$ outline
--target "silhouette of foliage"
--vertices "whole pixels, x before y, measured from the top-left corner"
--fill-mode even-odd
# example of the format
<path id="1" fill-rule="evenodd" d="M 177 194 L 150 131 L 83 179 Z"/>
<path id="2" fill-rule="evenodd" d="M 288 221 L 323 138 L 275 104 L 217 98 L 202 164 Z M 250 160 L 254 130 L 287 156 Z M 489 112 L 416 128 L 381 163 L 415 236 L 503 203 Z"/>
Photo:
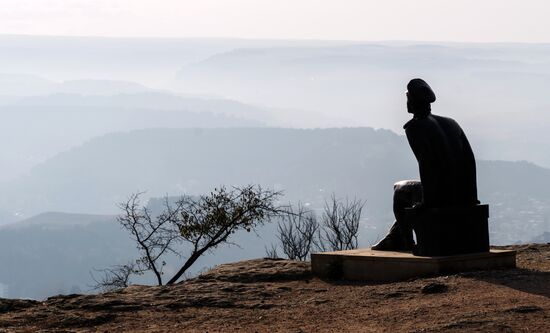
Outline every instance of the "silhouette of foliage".
<path id="1" fill-rule="evenodd" d="M 184 197 L 176 202 L 175 211 L 176 218 L 173 222 L 179 229 L 181 239 L 192 245 L 192 251 L 179 271 L 169 280 L 168 285 L 176 282 L 183 273 L 202 255 L 207 251 L 214 249 L 222 243 L 227 243 L 229 236 L 239 230 L 245 230 L 249 232 L 259 225 L 272 218 L 281 214 L 284 210 L 277 204 L 277 200 L 281 196 L 281 192 L 265 190 L 258 186 L 249 185 L 245 187 L 228 190 L 224 187 L 215 190 L 208 195 L 197 198 Z"/>

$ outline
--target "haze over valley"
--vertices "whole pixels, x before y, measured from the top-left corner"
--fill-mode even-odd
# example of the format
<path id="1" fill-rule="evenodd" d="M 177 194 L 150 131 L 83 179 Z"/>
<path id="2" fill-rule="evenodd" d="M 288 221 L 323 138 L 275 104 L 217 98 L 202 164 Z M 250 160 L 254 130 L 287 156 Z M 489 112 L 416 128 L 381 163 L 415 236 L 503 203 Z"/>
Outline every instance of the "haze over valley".
<path id="1" fill-rule="evenodd" d="M 550 85 L 550 44 L 439 43 L 290 40 L 62 37 L 0 36 L 0 130 L 4 139 L 0 141 L 0 227 L 2 262 L 15 268 L 0 275 L 3 297 L 43 298 L 56 293 L 89 291 L 91 269 L 132 261 L 134 246 L 114 220 L 121 210 L 116 205 L 137 191 L 146 191 L 143 204 L 166 196 L 201 195 L 220 185 L 234 186 L 256 184 L 284 192 L 283 201 L 302 202 L 319 213 L 331 194 L 367 201 L 361 223 L 360 246 L 368 246 L 381 237 L 392 222 L 392 184 L 401 179 L 418 179 L 417 165 L 401 127 L 411 116 L 406 112 L 405 85 L 412 77 L 426 78 L 438 96 L 432 112 L 456 119 L 467 133 L 478 161 L 479 198 L 490 205 L 491 243 L 499 245 L 533 241 L 549 241 L 550 221 L 550 131 L 550 98 L 544 89 Z M 224 249 L 223 254 L 205 256 L 193 273 L 218 263 L 263 256 L 265 247 L 276 241 L 274 225 L 266 225 L 255 234 L 236 234 L 234 242 L 246 245 Z M 23 277 L 41 271 L 47 277 L 40 283 Z M 168 266 L 168 270 L 176 268 L 175 259 Z"/>

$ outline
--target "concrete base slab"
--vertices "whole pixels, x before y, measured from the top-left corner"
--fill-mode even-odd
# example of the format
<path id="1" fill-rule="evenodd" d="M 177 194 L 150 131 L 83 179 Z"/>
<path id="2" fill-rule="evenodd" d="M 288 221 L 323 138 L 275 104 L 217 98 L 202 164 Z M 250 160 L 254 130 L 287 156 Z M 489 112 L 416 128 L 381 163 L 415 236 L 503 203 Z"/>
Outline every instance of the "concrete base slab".
<path id="1" fill-rule="evenodd" d="M 417 277 L 476 270 L 484 270 L 516 267 L 516 251 L 508 250 L 493 250 L 489 252 L 437 257 L 429 257 L 415 256 L 408 252 L 375 251 L 369 248 L 343 251 L 316 253 L 311 255 L 312 273 L 322 278 L 371 281 L 399 281 Z"/>

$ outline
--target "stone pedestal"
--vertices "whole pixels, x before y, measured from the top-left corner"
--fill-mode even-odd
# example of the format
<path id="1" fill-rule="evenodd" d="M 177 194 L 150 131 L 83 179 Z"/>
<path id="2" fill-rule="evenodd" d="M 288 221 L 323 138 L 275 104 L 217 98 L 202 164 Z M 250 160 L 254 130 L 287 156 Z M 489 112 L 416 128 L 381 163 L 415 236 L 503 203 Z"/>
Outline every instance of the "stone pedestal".
<path id="1" fill-rule="evenodd" d="M 509 250 L 492 250 L 488 252 L 435 257 L 415 256 L 411 253 L 405 252 L 375 251 L 369 248 L 363 249 L 331 252 L 315 253 L 311 255 L 311 264 L 313 274 L 322 278 L 352 280 L 375 281 L 385 282 L 405 280 L 417 277 L 476 270 L 485 270 L 505 268 L 512 268 L 516 266 L 516 252 Z"/>

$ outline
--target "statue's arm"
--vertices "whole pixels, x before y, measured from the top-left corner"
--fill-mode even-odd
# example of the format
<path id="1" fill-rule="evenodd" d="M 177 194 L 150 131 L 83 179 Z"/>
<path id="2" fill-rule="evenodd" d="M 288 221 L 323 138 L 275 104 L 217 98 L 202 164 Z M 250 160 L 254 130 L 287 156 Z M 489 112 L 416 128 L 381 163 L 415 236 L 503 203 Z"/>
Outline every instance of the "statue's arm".
<path id="1" fill-rule="evenodd" d="M 433 153 L 431 150 L 431 146 L 424 132 L 423 133 L 421 128 L 412 127 L 406 129 L 406 134 L 409 144 L 418 163 L 419 169 L 419 173 L 423 189 L 423 202 L 432 202 L 435 195 L 433 192 L 434 187 L 433 180 L 434 170 Z"/>

